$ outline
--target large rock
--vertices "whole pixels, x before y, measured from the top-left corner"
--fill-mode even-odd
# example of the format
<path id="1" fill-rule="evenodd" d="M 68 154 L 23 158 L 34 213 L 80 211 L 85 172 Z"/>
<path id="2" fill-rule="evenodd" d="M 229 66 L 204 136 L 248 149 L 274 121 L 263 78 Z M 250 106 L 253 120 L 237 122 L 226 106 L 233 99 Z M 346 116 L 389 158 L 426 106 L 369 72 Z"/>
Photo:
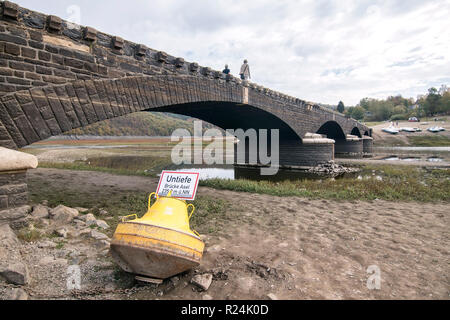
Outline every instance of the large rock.
<path id="1" fill-rule="evenodd" d="M 47 218 L 49 215 L 49 211 L 48 207 L 39 204 L 33 207 L 33 211 L 31 212 L 31 216 L 36 219 L 45 218 Z"/>
<path id="2" fill-rule="evenodd" d="M 205 274 L 199 275 L 195 275 L 191 280 L 192 283 L 200 288 L 205 291 L 209 288 L 212 282 L 212 274 L 207 273 Z"/>
<path id="3" fill-rule="evenodd" d="M 96 225 L 102 229 L 104 230 L 109 229 L 109 225 L 103 220 L 99 220 L 101 219 L 97 220 L 96 221 Z"/>
<path id="4" fill-rule="evenodd" d="M 3 224 L 5 225 L 0 225 L 0 245 L 8 247 L 11 247 L 18 244 L 20 242 L 19 241 L 16 235 L 12 230 L 8 224 Z"/>
<path id="5" fill-rule="evenodd" d="M 80 220 L 86 223 L 87 226 L 89 226 L 93 224 L 96 224 L 96 220 L 95 216 L 91 213 L 90 213 L 83 215 L 79 215 L 77 218 L 77 220 Z"/>
<path id="6" fill-rule="evenodd" d="M 0 276 L 1 276 L 8 282 L 13 284 L 22 285 L 27 284 L 29 281 L 29 274 L 27 266 L 25 264 L 18 262 L 20 263 L 14 263 L 10 264 L 5 267 L 0 267 Z"/>
<path id="7" fill-rule="evenodd" d="M 27 205 L 23 205 L 23 206 L 1 210 L 0 211 L 0 224 L 9 223 L 12 221 L 19 220 L 24 218 L 27 216 L 31 209 L 31 207 Z"/>
<path id="8" fill-rule="evenodd" d="M 90 235 L 93 238 L 97 240 L 109 240 L 109 237 L 106 235 L 102 233 L 95 230 L 91 230 Z"/>
<path id="9" fill-rule="evenodd" d="M 60 228 L 56 230 L 55 229 L 55 234 L 60 237 L 67 238 L 68 232 L 67 228 Z"/>
<path id="10" fill-rule="evenodd" d="M 66 224 L 70 223 L 73 219 L 79 215 L 79 214 L 78 210 L 64 206 L 65 205 L 60 205 L 53 209 L 49 212 L 51 217 L 55 223 L 60 224 Z"/>

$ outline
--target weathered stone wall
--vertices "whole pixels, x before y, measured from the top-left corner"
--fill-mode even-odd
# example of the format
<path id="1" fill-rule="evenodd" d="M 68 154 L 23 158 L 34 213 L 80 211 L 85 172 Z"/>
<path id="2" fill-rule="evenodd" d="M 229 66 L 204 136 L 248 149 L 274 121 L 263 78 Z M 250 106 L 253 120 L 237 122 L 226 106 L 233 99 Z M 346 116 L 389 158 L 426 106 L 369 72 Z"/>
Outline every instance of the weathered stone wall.
<path id="1" fill-rule="evenodd" d="M 53 16 L 49 16 L 22 8 L 17 6 L 17 16 L 4 14 L 4 8 L 2 12 L 0 30 L 0 96 L 9 93 L 33 87 L 54 84 L 63 84 L 76 80 L 84 80 L 102 78 L 118 78 L 133 75 L 177 74 L 199 74 L 201 70 L 183 60 L 149 48 L 143 45 L 133 43 L 114 36 L 99 32 L 92 28 L 73 24 Z M 6 1 L 2 6 L 14 5 Z"/>
<path id="2" fill-rule="evenodd" d="M 371 156 L 373 153 L 373 139 L 369 137 L 363 137 L 363 151 L 365 156 Z"/>
<path id="3" fill-rule="evenodd" d="M 336 157 L 344 157 L 361 158 L 363 155 L 363 139 L 354 140 L 350 140 L 338 139 L 335 142 L 335 153 Z"/>
<path id="4" fill-rule="evenodd" d="M 28 205 L 28 191 L 26 179 L 26 170 L 19 170 L 21 171 L 5 172 L 0 172 L 0 225 L 5 224 L 10 224 L 13 226 L 20 225 L 20 221 L 24 218 L 30 209 Z"/>
<path id="5" fill-rule="evenodd" d="M 298 141 L 280 141 L 279 154 L 279 165 L 289 167 L 306 167 L 315 166 L 319 164 L 334 160 L 334 143 L 301 143 Z M 242 142 L 240 141 L 235 147 L 234 154 L 235 164 L 247 165 L 246 164 L 255 165 L 251 161 L 249 145 L 247 142 L 243 148 L 244 152 L 239 154 L 239 146 Z M 257 150 L 258 157 L 256 162 L 261 163 L 259 156 L 259 151 Z M 239 161 L 241 159 L 244 161 Z"/>
<path id="6" fill-rule="evenodd" d="M 26 180 L 26 171 L 19 171 L 17 172 L 0 172 L 0 210 L 2 210 L 27 204 L 28 198 L 28 192 Z"/>

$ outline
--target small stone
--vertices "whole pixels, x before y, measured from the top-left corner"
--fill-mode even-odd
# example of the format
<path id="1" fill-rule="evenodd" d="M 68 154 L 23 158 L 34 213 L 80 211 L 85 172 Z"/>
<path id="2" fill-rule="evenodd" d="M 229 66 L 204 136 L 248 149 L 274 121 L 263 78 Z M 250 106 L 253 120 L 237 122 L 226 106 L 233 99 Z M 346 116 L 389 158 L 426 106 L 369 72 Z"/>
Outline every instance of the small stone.
<path id="1" fill-rule="evenodd" d="M 13 288 L 9 290 L 8 290 L 5 295 L 4 298 L 6 300 L 28 300 L 28 295 L 23 289 L 19 288 Z"/>
<path id="2" fill-rule="evenodd" d="M 109 229 L 109 225 L 103 220 L 96 220 L 96 225 L 102 229 L 107 230 L 105 229 Z"/>
<path id="3" fill-rule="evenodd" d="M 100 251 L 102 251 L 110 248 L 110 242 L 106 240 L 98 240 L 95 244 L 96 248 Z"/>
<path id="4" fill-rule="evenodd" d="M 200 288 L 205 291 L 207 291 L 210 286 L 212 282 L 212 274 L 207 273 L 205 274 L 199 275 L 195 275 L 191 280 L 192 283 Z"/>
<path id="5" fill-rule="evenodd" d="M 43 218 L 38 220 L 39 224 L 43 227 L 48 227 L 50 224 L 50 220 L 48 219 Z"/>
<path id="6" fill-rule="evenodd" d="M 110 215 L 109 214 L 105 209 L 104 211 L 103 209 L 99 211 L 99 215 L 104 216 Z"/>
<path id="7" fill-rule="evenodd" d="M 82 228 L 86 227 L 86 223 L 84 221 L 77 219 L 75 219 L 74 222 L 76 226 L 76 227 L 81 228 Z"/>
<path id="8" fill-rule="evenodd" d="M 267 294 L 267 297 L 271 300 L 278 300 L 278 298 L 275 294 L 271 293 Z"/>
<path id="9" fill-rule="evenodd" d="M 96 224 L 96 220 L 95 216 L 91 213 L 84 215 L 82 221 L 84 221 L 88 227 L 89 226 L 95 224 Z"/>
<path id="10" fill-rule="evenodd" d="M 28 283 L 29 281 L 29 274 L 27 266 L 24 264 L 19 262 L 19 263 L 10 264 L 5 268 L 1 268 L 0 271 L 0 276 L 2 276 L 8 282 L 14 284 L 23 285 Z"/>
<path id="11" fill-rule="evenodd" d="M 19 241 L 16 235 L 7 223 L 3 225 L 0 225 L 0 244 L 4 245 L 5 246 L 13 246 L 19 243 Z"/>
<path id="12" fill-rule="evenodd" d="M 173 276 L 175 277 L 170 278 L 170 281 L 175 285 L 177 285 L 180 280 L 181 279 L 177 276 Z"/>
<path id="13" fill-rule="evenodd" d="M 48 207 L 39 204 L 33 207 L 33 211 L 31 212 L 31 216 L 34 218 L 48 218 L 49 214 L 49 212 Z"/>
<path id="14" fill-rule="evenodd" d="M 43 206 L 48 206 L 48 200 L 43 200 L 42 203 Z"/>
<path id="15" fill-rule="evenodd" d="M 45 241 L 40 242 L 36 245 L 38 245 L 38 248 L 55 248 L 57 246 L 54 242 L 49 240 L 45 240 Z"/>
<path id="16" fill-rule="evenodd" d="M 102 233 L 95 230 L 91 230 L 90 235 L 93 238 L 97 240 L 109 240 L 109 237 L 106 235 Z"/>
<path id="17" fill-rule="evenodd" d="M 202 300 L 213 300 L 213 297 L 207 294 L 206 294 L 202 296 Z"/>
<path id="18" fill-rule="evenodd" d="M 89 234 L 89 236 L 92 230 L 90 228 L 86 228 L 79 231 L 79 236 L 85 235 Z"/>
<path id="19" fill-rule="evenodd" d="M 64 206 L 65 205 L 60 205 L 55 208 L 49 211 L 50 215 L 54 221 L 61 224 L 65 224 L 70 223 L 73 219 L 79 215 L 79 214 L 78 210 Z"/>
<path id="20" fill-rule="evenodd" d="M 56 235 L 59 235 L 57 236 L 65 238 L 67 237 L 68 231 L 66 228 L 61 228 L 56 230 L 55 231 Z"/>
<path id="21" fill-rule="evenodd" d="M 85 212 L 89 211 L 89 209 L 80 207 L 76 207 L 74 208 L 80 212 L 78 213 L 87 213 Z"/>
<path id="22" fill-rule="evenodd" d="M 42 265 L 57 265 L 55 264 L 63 265 L 67 265 L 68 262 L 67 259 L 59 258 L 55 259 L 54 257 L 50 256 L 46 256 L 39 260 L 39 264 Z"/>

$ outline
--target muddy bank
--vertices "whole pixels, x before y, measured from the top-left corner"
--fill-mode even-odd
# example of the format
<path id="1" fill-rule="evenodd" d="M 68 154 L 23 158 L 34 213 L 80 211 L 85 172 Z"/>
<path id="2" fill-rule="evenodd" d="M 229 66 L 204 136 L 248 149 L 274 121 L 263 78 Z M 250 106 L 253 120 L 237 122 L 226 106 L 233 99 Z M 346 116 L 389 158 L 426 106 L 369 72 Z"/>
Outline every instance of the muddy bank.
<path id="1" fill-rule="evenodd" d="M 232 219 L 216 222 L 221 225 L 220 230 L 205 234 L 206 250 L 200 267 L 173 280 L 166 281 L 158 287 L 141 287 L 125 292 L 95 293 L 82 297 L 88 299 L 201 299 L 207 294 L 215 299 L 268 299 L 268 293 L 282 299 L 449 299 L 449 284 L 448 249 L 450 245 L 450 222 L 447 203 L 419 203 L 376 201 L 371 202 L 315 200 L 293 197 L 275 197 L 264 195 L 226 191 L 200 187 L 197 194 L 227 201 Z M 70 192 L 76 194 L 94 193 L 100 200 L 109 196 L 119 196 L 125 192 L 153 192 L 157 182 L 155 178 L 118 176 L 106 173 L 48 169 L 36 169 L 29 174 L 31 193 L 45 182 L 57 192 Z M 124 279 L 114 279 L 114 265 L 106 255 L 80 262 L 82 270 L 98 270 L 99 276 L 88 276 L 83 289 L 104 287 L 113 288 Z M 212 273 L 213 281 L 207 292 L 200 292 L 189 282 L 194 274 Z M 367 268 L 373 265 L 379 267 L 381 274 L 381 290 L 368 290 L 367 285 Z M 39 289 L 39 281 L 48 281 L 31 270 L 31 275 L 35 282 L 29 285 Z M 59 258 L 63 255 L 55 248 L 46 248 L 46 254 Z M 63 279 L 56 277 L 53 282 L 61 288 Z M 36 254 L 29 248 L 23 250 L 23 255 Z M 69 242 L 69 247 L 78 248 Z M 128 285 L 133 288 L 132 280 Z"/>

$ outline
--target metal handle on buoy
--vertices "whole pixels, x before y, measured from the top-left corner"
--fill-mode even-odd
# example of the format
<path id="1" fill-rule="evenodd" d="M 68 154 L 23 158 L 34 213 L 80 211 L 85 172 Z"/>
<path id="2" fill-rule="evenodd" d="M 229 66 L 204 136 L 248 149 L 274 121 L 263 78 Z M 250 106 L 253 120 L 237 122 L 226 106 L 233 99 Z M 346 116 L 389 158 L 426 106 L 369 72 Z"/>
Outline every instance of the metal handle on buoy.
<path id="1" fill-rule="evenodd" d="M 187 207 L 188 209 L 191 205 L 192 209 L 191 213 L 188 215 L 188 219 L 190 219 L 192 215 L 195 210 L 195 206 L 192 204 L 188 204 Z"/>
<path id="2" fill-rule="evenodd" d="M 157 195 L 156 192 L 152 192 L 149 196 L 148 205 L 148 209 L 150 209 L 151 205 L 151 199 L 152 195 L 155 195 L 156 200 L 157 199 Z"/>
<path id="3" fill-rule="evenodd" d="M 122 222 L 125 222 L 125 219 L 129 217 L 134 216 L 136 220 L 137 218 L 137 214 L 132 214 L 122 217 Z M 128 222 L 128 219 L 127 220 Z"/>

